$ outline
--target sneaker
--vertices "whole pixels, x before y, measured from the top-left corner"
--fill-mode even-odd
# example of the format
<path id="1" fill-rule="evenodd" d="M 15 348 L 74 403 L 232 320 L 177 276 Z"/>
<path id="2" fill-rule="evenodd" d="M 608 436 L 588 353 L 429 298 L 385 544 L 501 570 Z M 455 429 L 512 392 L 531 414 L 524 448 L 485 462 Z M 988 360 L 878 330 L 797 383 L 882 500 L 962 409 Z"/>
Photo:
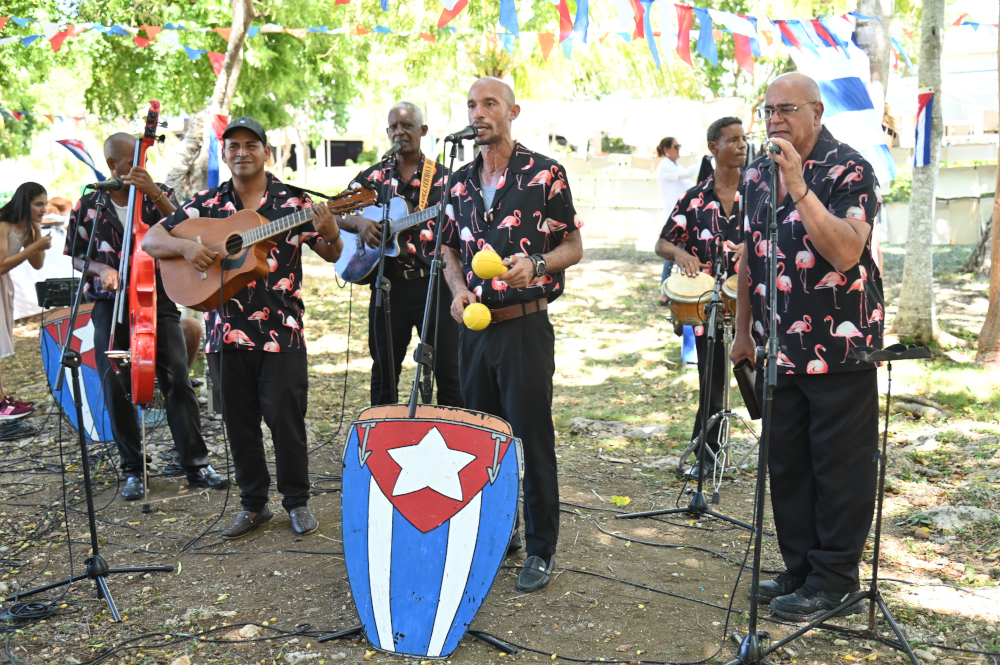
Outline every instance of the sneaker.
<path id="1" fill-rule="evenodd" d="M 22 406 L 33 407 L 35 402 L 31 401 L 25 401 L 19 400 L 8 394 L 5 400 L 17 406 Z"/>
<path id="2" fill-rule="evenodd" d="M 770 603 L 770 609 L 778 616 L 784 619 L 795 622 L 810 622 L 814 621 L 838 606 L 855 593 L 847 593 L 822 591 L 806 584 L 792 593 L 774 598 Z M 836 616 L 850 616 L 864 612 L 867 607 L 866 599 L 862 599 L 841 611 Z"/>
<path id="3" fill-rule="evenodd" d="M 18 406 L 8 398 L 0 401 L 0 420 L 18 419 L 27 416 L 34 410 L 32 406 Z"/>
<path id="4" fill-rule="evenodd" d="M 516 589 L 523 593 L 530 593 L 542 589 L 549 583 L 554 567 L 555 561 L 554 556 L 547 562 L 539 556 L 529 556 L 517 578 L 516 585 Z"/>
<path id="5" fill-rule="evenodd" d="M 768 604 L 777 597 L 788 595 L 793 593 L 805 584 L 805 578 L 796 576 L 787 571 L 783 571 L 774 580 L 760 580 L 758 587 L 758 602 L 764 604 Z M 748 590 L 748 597 L 751 591 Z"/>
<path id="6" fill-rule="evenodd" d="M 251 512 L 245 510 L 240 512 L 233 524 L 221 532 L 222 537 L 228 539 L 234 539 L 247 535 L 262 525 L 268 522 L 274 517 L 269 505 L 265 505 L 257 515 L 256 517 L 251 517 Z"/>

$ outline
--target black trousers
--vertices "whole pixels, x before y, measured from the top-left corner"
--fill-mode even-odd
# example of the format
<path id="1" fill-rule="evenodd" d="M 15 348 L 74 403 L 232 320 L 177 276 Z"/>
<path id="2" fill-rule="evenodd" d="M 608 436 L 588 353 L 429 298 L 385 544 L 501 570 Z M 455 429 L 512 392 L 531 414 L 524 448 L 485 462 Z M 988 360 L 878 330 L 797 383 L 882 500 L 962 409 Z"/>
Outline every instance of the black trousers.
<path id="1" fill-rule="evenodd" d="M 372 291 L 369 309 L 369 348 L 373 363 L 371 378 L 371 406 L 399 403 L 398 384 L 403 362 L 414 327 L 421 334 L 429 282 L 429 277 L 408 280 L 399 275 L 386 274 L 390 282 L 390 322 L 393 350 L 394 374 L 389 379 L 388 348 L 384 313 L 375 307 L 376 291 Z M 447 406 L 463 407 L 458 368 L 458 325 L 449 313 L 453 295 L 444 280 L 440 279 L 440 307 L 435 306 L 438 332 L 437 337 L 435 369 L 437 389 L 437 404 Z M 428 344 L 434 345 L 434 313 L 432 313 L 431 324 L 426 337 Z"/>
<path id="2" fill-rule="evenodd" d="M 160 289 L 157 300 L 157 335 L 156 376 L 164 399 L 168 425 L 179 454 L 180 464 L 187 472 L 192 473 L 209 464 L 208 453 L 201 431 L 200 409 L 196 395 L 189 382 L 185 341 L 180 325 L 180 314 L 175 304 Z M 94 340 L 96 365 L 102 380 L 103 391 L 113 433 L 121 458 L 123 473 L 127 476 L 140 476 L 142 471 L 141 430 L 136 408 L 128 396 L 130 376 L 127 371 L 116 376 L 106 355 L 109 346 L 114 304 L 113 300 L 97 300 L 94 305 L 91 317 L 95 327 Z M 125 323 L 116 328 L 116 349 L 125 350 L 129 348 L 129 333 L 126 310 Z"/>
<path id="3" fill-rule="evenodd" d="M 510 423 L 514 436 L 521 440 L 524 455 L 523 507 L 527 555 L 548 559 L 555 553 L 559 526 L 559 498 L 554 429 L 551 407 L 553 394 L 554 354 L 554 332 L 546 312 L 542 311 L 490 326 L 479 332 L 461 328 L 459 350 L 462 392 L 466 407 L 500 417 Z"/>
<path id="4" fill-rule="evenodd" d="M 713 375 L 709 398 L 709 409 L 705 417 L 705 423 L 716 413 L 723 409 L 724 391 L 728 390 L 730 362 L 725 353 L 725 346 L 723 342 L 723 327 L 717 328 L 713 362 Z M 708 368 L 709 341 L 707 335 L 695 336 L 695 343 L 698 361 L 699 384 L 701 388 L 699 392 L 699 406 L 696 416 L 691 440 L 697 439 L 702 432 L 702 418 L 705 401 L 704 396 L 707 382 Z M 718 450 L 718 439 L 720 428 L 718 421 L 709 431 L 707 439 L 710 449 L 714 451 Z"/>
<path id="5" fill-rule="evenodd" d="M 266 423 L 271 433 L 274 448 L 278 491 L 282 494 L 282 505 L 288 511 L 307 505 L 310 488 L 305 417 L 307 406 L 308 376 L 307 354 L 303 352 L 270 352 L 226 349 L 220 353 L 206 353 L 213 383 L 221 388 L 223 418 L 225 422 L 243 509 L 255 513 L 261 511 L 267 503 L 271 480 L 262 438 L 261 421 Z"/>
<path id="6" fill-rule="evenodd" d="M 779 547 L 787 570 L 820 590 L 842 593 L 854 592 L 860 588 L 858 566 L 873 518 L 877 480 L 878 410 L 876 369 L 811 375 L 807 374 L 779 375 L 773 401 L 772 428 L 768 458 L 772 505 Z M 758 397 L 763 405 L 764 372 L 757 372 Z"/>

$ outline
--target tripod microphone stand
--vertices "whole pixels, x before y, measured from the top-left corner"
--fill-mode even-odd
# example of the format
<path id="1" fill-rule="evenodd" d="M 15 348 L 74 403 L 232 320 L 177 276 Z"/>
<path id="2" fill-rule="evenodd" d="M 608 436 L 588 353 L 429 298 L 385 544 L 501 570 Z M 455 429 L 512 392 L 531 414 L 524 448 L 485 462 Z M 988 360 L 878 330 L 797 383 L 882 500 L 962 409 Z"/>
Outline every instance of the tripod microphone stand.
<path id="1" fill-rule="evenodd" d="M 708 515 L 746 529 L 753 531 L 754 527 L 750 524 L 715 511 L 708 508 L 708 502 L 704 490 L 704 472 L 708 457 L 708 430 L 707 415 L 710 408 L 713 378 L 714 358 L 716 346 L 719 342 L 717 335 L 718 318 L 724 307 L 721 291 L 724 273 L 721 252 L 717 252 L 717 259 L 715 265 L 715 285 L 710 302 L 705 306 L 708 317 L 706 334 L 707 340 L 706 378 L 700 388 L 702 429 L 699 439 L 700 444 L 698 454 L 699 472 L 697 476 L 697 486 L 687 507 L 648 511 L 615 515 L 617 520 L 673 514 L 688 514 L 698 518 Z M 724 390 L 728 393 L 728 384 Z"/>
<path id="2" fill-rule="evenodd" d="M 6 596 L 5 601 L 12 601 L 88 578 L 92 579 L 97 587 L 98 597 L 105 600 L 115 622 L 122 621 L 105 578 L 110 574 L 156 572 L 171 572 L 175 568 L 171 565 L 136 567 L 110 568 L 100 553 L 93 496 L 88 449 L 84 428 L 80 374 L 82 359 L 79 352 L 71 348 L 71 343 L 93 250 L 97 224 L 101 210 L 106 204 L 104 198 L 106 194 L 101 192 L 96 206 L 95 227 L 91 230 L 87 251 L 84 257 L 76 295 L 72 308 L 61 360 L 62 370 L 57 381 L 56 392 L 61 392 L 66 369 L 70 369 L 72 390 L 77 421 L 77 431 L 87 508 L 91 553 L 85 560 L 85 572 L 26 591 Z"/>

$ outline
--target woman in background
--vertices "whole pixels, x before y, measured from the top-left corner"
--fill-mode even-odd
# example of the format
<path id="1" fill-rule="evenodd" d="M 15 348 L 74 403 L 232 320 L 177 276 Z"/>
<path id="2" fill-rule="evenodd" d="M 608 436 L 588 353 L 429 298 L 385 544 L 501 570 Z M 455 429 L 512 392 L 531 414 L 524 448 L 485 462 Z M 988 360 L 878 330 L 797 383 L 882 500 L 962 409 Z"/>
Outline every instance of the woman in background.
<path id="1" fill-rule="evenodd" d="M 12 199 L 0 209 L 0 358 L 5 358 L 14 354 L 13 325 L 13 312 L 14 286 L 9 273 L 14 268 L 27 260 L 33 268 L 39 269 L 43 267 L 45 251 L 51 246 L 51 236 L 41 234 L 41 221 L 46 211 L 48 199 L 46 189 L 35 182 L 27 182 L 18 187 Z M 5 391 L 0 373 L 0 420 L 14 419 L 28 415 L 33 409 L 32 403 L 18 401 Z"/>

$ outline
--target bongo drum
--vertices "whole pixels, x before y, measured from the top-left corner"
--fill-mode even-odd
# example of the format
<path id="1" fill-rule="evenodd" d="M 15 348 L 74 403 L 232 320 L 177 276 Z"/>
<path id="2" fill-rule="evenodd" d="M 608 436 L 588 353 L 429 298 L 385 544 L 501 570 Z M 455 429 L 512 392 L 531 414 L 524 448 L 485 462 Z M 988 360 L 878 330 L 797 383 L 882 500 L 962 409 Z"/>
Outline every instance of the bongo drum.
<path id="1" fill-rule="evenodd" d="M 661 290 L 668 299 L 671 312 L 676 323 L 683 325 L 701 326 L 707 318 L 706 313 L 706 305 L 711 299 L 714 286 L 714 279 L 706 273 L 700 273 L 695 277 L 689 277 L 679 273 L 675 273 L 662 283 Z"/>
<path id="2" fill-rule="evenodd" d="M 735 317 L 737 310 L 738 276 L 734 274 L 729 277 L 724 284 L 722 289 L 726 311 L 730 312 Z"/>

